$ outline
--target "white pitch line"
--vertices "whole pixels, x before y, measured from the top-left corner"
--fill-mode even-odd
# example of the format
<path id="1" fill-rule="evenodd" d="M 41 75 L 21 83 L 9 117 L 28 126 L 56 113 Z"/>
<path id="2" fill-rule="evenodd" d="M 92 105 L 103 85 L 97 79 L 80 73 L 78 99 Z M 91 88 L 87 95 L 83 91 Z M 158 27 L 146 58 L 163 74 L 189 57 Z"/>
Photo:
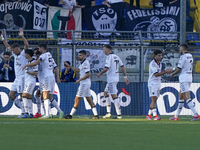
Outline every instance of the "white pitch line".
<path id="1" fill-rule="evenodd" d="M 200 125 L 197 123 L 180 123 L 176 122 L 172 123 L 133 123 L 135 122 L 131 123 L 123 123 L 117 122 L 113 123 L 107 122 L 100 122 L 102 123 L 98 122 L 0 122 L 0 124 L 61 124 L 59 125 L 63 124 L 67 125 L 68 124 L 72 124 L 74 125 L 78 124 L 82 124 L 91 125 L 89 124 L 96 125 L 94 124 L 100 125 L 104 124 L 107 125 L 105 124 L 110 125 L 129 125 L 127 124 L 136 125 L 146 125 L 150 124 L 165 125 L 171 125 L 169 124 L 177 125 L 175 124 L 180 125 L 180 124 L 182 125 L 193 124 Z"/>

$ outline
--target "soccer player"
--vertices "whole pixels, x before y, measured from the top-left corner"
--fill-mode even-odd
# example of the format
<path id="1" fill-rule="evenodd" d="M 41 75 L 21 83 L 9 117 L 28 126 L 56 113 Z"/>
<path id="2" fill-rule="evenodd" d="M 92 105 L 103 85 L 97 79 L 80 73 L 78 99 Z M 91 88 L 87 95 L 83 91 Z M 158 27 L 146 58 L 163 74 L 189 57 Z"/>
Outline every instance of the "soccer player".
<path id="1" fill-rule="evenodd" d="M 91 95 L 90 89 L 91 85 L 90 74 L 90 64 L 88 60 L 86 60 L 86 51 L 84 50 L 80 50 L 78 54 L 78 57 L 81 62 L 79 68 L 75 68 L 71 66 L 66 62 L 64 62 L 65 65 L 70 67 L 73 71 L 78 72 L 80 72 L 80 77 L 76 82 L 77 85 L 80 81 L 80 83 L 76 96 L 74 102 L 75 100 L 74 106 L 71 111 L 69 115 L 62 116 L 66 119 L 72 119 L 72 117 L 76 111 L 79 105 L 80 100 L 81 100 L 84 96 L 90 105 L 92 109 L 94 116 L 93 115 L 92 119 L 99 119 L 99 116 L 98 116 L 95 104 L 93 102 Z"/>
<path id="2" fill-rule="evenodd" d="M 36 78 L 38 70 L 38 66 L 36 65 L 37 66 L 30 67 L 26 67 L 25 70 L 25 87 L 22 95 L 22 99 L 24 103 L 25 111 L 24 116 L 23 114 L 22 118 L 33 118 L 32 101 L 32 94 L 36 84 Z M 34 54 L 33 50 L 29 50 L 29 49 L 25 51 L 25 56 L 28 60 L 28 64 L 36 61 L 36 60 L 32 58 L 33 54 Z"/>
<path id="3" fill-rule="evenodd" d="M 28 42 L 27 41 L 24 36 L 24 33 L 22 28 L 20 28 L 19 31 L 19 37 L 20 35 L 24 43 L 24 48 L 25 49 L 21 50 L 19 45 L 16 43 L 11 46 L 6 42 L 3 36 L 3 29 L 2 31 L 1 38 L 3 42 L 6 47 L 14 56 L 14 63 L 15 73 L 16 77 L 11 87 L 9 94 L 9 98 L 22 110 L 22 114 L 16 118 L 21 118 L 25 112 L 23 101 L 22 101 L 15 96 L 16 93 L 19 93 L 22 100 L 22 94 L 24 89 L 25 79 L 25 72 L 22 68 L 27 62 L 27 60 L 25 56 L 25 50 L 27 50 L 29 46 Z"/>
<path id="4" fill-rule="evenodd" d="M 172 77 L 177 74 L 180 73 L 179 76 L 180 87 L 179 98 L 179 102 L 177 110 L 174 117 L 169 118 L 170 120 L 177 121 L 178 119 L 178 117 L 184 105 L 184 100 L 185 100 L 187 104 L 194 114 L 194 116 L 192 120 L 190 121 L 194 121 L 200 119 L 200 117 L 195 108 L 194 104 L 191 99 L 190 96 L 190 91 L 189 89 L 192 82 L 192 78 L 193 60 L 193 56 L 189 53 L 188 52 L 188 46 L 186 43 L 180 45 L 181 57 L 180 57 L 178 65 L 176 69 L 171 75 L 171 77 Z"/>
<path id="5" fill-rule="evenodd" d="M 35 96 L 37 107 L 37 112 L 34 116 L 34 118 L 38 118 L 42 117 L 41 112 L 41 103 L 42 105 L 45 113 L 45 110 L 43 98 L 41 95 L 42 95 L 42 89 L 43 77 L 41 64 L 37 65 L 39 66 L 38 77 L 39 82 L 39 86 L 34 96 Z M 50 94 L 49 96 L 50 101 L 55 108 L 56 108 L 59 113 L 59 117 L 60 119 L 62 118 L 64 114 L 63 112 L 58 105 L 57 101 L 53 98 L 53 94 Z M 52 57 L 53 63 L 53 65 L 54 71 L 52 72 L 56 72 L 56 76 L 58 77 L 59 75 L 59 71 L 57 65 Z M 38 50 L 36 53 L 36 58 L 38 58 L 40 56 L 40 52 Z M 60 83 L 60 79 L 57 78 L 57 82 L 58 83 Z M 52 108 L 49 108 L 50 113 L 50 117 L 52 115 L 50 109 Z"/>
<path id="6" fill-rule="evenodd" d="M 53 117 L 50 114 L 50 106 L 49 108 L 50 100 L 49 101 L 51 94 L 55 93 L 54 92 L 55 85 L 55 81 L 53 71 L 53 64 L 54 62 L 51 53 L 50 54 L 47 50 L 47 45 L 42 43 L 39 46 L 39 51 L 42 53 L 37 60 L 37 61 L 34 62 L 29 64 L 27 64 L 22 68 L 25 69 L 27 67 L 34 66 L 40 64 L 42 68 L 42 73 L 43 77 L 42 84 L 42 96 L 44 100 L 45 114 L 46 115 L 40 118 L 47 119 Z M 57 76 L 57 80 L 58 78 L 60 82 L 59 76 Z M 58 73 L 59 75 L 59 72 Z"/>
<path id="7" fill-rule="evenodd" d="M 146 117 L 147 120 L 152 120 L 152 116 L 151 118 L 152 112 L 154 117 L 153 119 L 156 120 L 161 120 L 161 118 L 157 116 L 156 102 L 159 96 L 160 92 L 161 80 L 161 76 L 168 73 L 172 73 L 174 69 L 170 68 L 167 70 L 161 70 L 162 66 L 161 62 L 162 56 L 162 51 L 160 50 L 156 50 L 152 53 L 154 53 L 154 59 L 150 62 L 149 67 L 149 74 L 148 85 L 149 95 L 151 98 L 151 102 L 148 114 Z"/>
<path id="8" fill-rule="evenodd" d="M 104 95 L 106 100 L 107 106 L 107 114 L 102 118 L 110 118 L 111 116 L 111 101 L 109 98 L 109 94 L 110 94 L 114 102 L 115 107 L 117 115 L 117 116 L 112 119 L 120 119 L 122 118 L 121 114 L 121 110 L 120 106 L 119 99 L 117 96 L 117 92 L 118 92 L 117 88 L 117 84 L 119 81 L 119 67 L 121 67 L 123 72 L 126 85 L 130 84 L 126 74 L 126 70 L 120 58 L 116 55 L 112 53 L 112 47 L 108 44 L 103 47 L 103 51 L 105 55 L 107 55 L 105 67 L 97 76 L 99 78 L 103 73 L 107 72 L 107 84 L 104 91 Z"/>

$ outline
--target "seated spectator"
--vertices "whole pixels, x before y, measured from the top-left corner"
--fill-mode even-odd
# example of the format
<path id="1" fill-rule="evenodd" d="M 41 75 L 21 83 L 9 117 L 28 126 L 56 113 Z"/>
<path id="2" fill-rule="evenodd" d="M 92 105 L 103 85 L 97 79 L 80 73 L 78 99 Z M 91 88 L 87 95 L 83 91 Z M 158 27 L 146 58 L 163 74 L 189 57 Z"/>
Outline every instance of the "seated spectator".
<path id="1" fill-rule="evenodd" d="M 0 82 L 13 82 L 15 78 L 14 66 L 14 62 L 10 60 L 10 53 L 8 52 L 4 52 L 4 60 L 0 65 L 0 71 L 1 75 L 0 78 Z"/>
<path id="2" fill-rule="evenodd" d="M 122 0 L 107 0 L 101 3 L 104 5 L 107 5 L 107 7 L 111 7 L 109 4 L 117 3 L 122 2 L 124 1 Z"/>
<path id="3" fill-rule="evenodd" d="M 63 71 L 60 72 L 60 78 L 61 82 L 75 82 L 77 80 L 76 75 L 76 74 L 69 66 L 68 68 L 65 64 L 65 68 L 61 70 Z M 69 64 L 70 66 L 70 62 L 69 61 L 65 61 Z"/>
<path id="4" fill-rule="evenodd" d="M 176 1 L 178 0 L 150 0 L 149 3 L 149 5 L 153 5 L 153 8 L 159 8 L 164 7 L 175 2 Z"/>

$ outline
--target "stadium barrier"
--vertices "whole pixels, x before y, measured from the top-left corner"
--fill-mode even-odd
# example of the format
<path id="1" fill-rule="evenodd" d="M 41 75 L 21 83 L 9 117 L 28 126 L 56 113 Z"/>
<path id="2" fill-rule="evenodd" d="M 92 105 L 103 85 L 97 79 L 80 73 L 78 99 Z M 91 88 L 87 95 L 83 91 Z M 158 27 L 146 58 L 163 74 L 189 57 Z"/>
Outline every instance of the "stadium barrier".
<path id="1" fill-rule="evenodd" d="M 118 85 L 118 96 L 120 99 L 120 103 L 123 115 L 147 115 L 150 104 L 150 98 L 148 92 L 147 83 L 131 83 L 126 87 L 125 83 L 120 82 Z M 178 93 L 180 89 L 179 87 L 179 83 L 162 83 L 161 85 L 160 96 L 157 102 L 158 113 L 161 115 L 174 115 L 176 109 L 178 105 Z M 58 101 L 58 103 L 65 114 L 69 114 L 74 103 L 74 100 L 78 86 L 74 83 L 60 83 L 55 85 L 55 89 L 53 97 Z M 22 112 L 8 97 L 10 88 L 13 83 L 0 83 L 0 115 L 18 115 Z M 96 105 L 97 109 L 99 115 L 104 115 L 106 112 L 106 102 L 103 95 L 103 92 L 107 82 L 92 82 L 91 88 L 91 92 L 93 100 Z M 192 83 L 190 90 L 191 97 L 199 114 L 200 112 L 200 83 Z M 75 115 L 93 115 L 90 107 L 86 100 L 81 100 L 79 107 Z M 180 115 L 193 115 L 191 110 L 188 107 L 186 102 L 182 111 Z M 33 97 L 33 109 L 34 115 L 37 111 L 35 99 Z M 114 105 L 112 100 L 112 106 L 111 113 L 116 116 Z M 53 106 L 51 110 L 54 116 L 57 114 L 57 111 Z M 38 88 L 38 83 L 34 91 Z"/>

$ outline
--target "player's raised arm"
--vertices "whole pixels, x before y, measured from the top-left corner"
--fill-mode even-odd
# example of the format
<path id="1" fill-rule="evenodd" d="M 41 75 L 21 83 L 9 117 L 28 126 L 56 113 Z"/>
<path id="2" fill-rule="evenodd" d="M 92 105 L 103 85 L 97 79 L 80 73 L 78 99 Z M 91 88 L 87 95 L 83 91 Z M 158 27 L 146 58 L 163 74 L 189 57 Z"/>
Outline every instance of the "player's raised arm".
<path id="1" fill-rule="evenodd" d="M 24 50 L 27 50 L 29 46 L 29 44 L 25 37 L 24 36 L 24 32 L 22 28 L 20 28 L 19 31 L 18 35 L 19 34 L 21 36 L 24 43 Z"/>
<path id="2" fill-rule="evenodd" d="M 1 39 L 5 47 L 11 52 L 11 47 L 6 41 L 4 38 L 3 34 L 4 35 L 3 29 L 1 32 Z"/>

